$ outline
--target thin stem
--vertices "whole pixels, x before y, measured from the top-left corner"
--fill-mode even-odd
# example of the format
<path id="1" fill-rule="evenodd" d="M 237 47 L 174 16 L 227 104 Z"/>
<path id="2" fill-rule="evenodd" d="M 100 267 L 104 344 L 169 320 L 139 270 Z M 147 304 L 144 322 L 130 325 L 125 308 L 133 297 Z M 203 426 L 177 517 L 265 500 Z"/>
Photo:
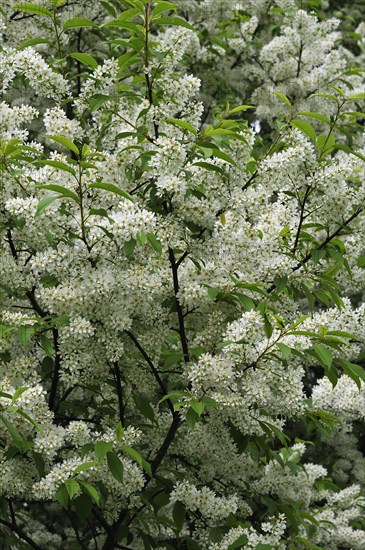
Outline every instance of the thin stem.
<path id="1" fill-rule="evenodd" d="M 339 228 L 332 233 L 325 239 L 319 245 L 313 249 L 295 266 L 291 270 L 292 273 L 297 271 L 306 265 L 311 258 L 313 250 L 319 250 L 324 249 L 326 245 L 330 243 L 332 239 L 339 235 L 343 229 L 351 223 L 359 214 L 363 212 L 364 208 L 360 208 L 354 212 L 347 220 L 341 224 Z M 270 293 L 275 290 L 276 286 L 274 283 L 266 290 Z"/>
<path id="2" fill-rule="evenodd" d="M 331 234 L 319 245 L 314 250 L 320 250 L 324 248 L 333 239 L 347 226 L 364 210 L 364 208 L 360 208 L 354 212 L 340 227 Z M 291 270 L 294 272 L 298 270 L 302 267 L 311 259 L 312 255 L 312 250 Z"/>

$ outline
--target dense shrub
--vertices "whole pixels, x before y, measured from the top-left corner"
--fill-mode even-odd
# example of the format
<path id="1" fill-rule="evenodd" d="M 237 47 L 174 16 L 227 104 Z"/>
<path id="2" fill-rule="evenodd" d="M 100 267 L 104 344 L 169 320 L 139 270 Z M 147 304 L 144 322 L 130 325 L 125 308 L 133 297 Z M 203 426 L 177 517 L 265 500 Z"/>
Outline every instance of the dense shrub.
<path id="1" fill-rule="evenodd" d="M 6 549 L 178 549 L 197 550 L 364 549 L 365 419 L 365 306 L 362 302 L 365 277 L 364 81 L 365 23 L 361 21 L 361 2 L 329 2 L 318 0 L 179 0 L 176 5 L 162 0 L 44 0 L 21 4 L 8 0 L 0 8 L 1 145 L 0 286 L 0 547 Z"/>

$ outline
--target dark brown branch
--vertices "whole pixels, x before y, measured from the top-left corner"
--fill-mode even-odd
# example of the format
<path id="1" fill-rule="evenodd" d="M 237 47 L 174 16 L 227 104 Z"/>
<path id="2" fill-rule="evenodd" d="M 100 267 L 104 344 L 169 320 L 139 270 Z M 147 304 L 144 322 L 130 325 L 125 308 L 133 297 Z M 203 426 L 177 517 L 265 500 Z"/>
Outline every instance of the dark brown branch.
<path id="1" fill-rule="evenodd" d="M 66 513 L 68 516 L 73 529 L 77 540 L 79 544 L 84 550 L 88 550 L 88 546 L 86 546 L 83 542 L 78 531 L 77 527 L 71 512 L 66 510 Z"/>
<path id="2" fill-rule="evenodd" d="M 300 46 L 299 50 L 297 66 L 297 70 L 296 77 L 299 78 L 300 74 L 302 61 L 303 47 L 304 45 L 302 40 L 300 40 Z"/>
<path id="3" fill-rule="evenodd" d="M 52 331 L 54 348 L 55 352 L 54 363 L 54 369 L 51 387 L 49 398 L 49 402 L 48 400 L 50 410 L 54 410 L 55 406 L 55 403 L 57 395 L 57 391 L 59 382 L 60 374 L 61 363 L 59 346 L 58 339 L 59 337 L 57 328 L 53 328 Z"/>
<path id="4" fill-rule="evenodd" d="M 23 531 L 20 527 L 18 527 L 16 523 L 12 522 L 8 522 L 8 521 L 1 518 L 0 519 L 0 524 L 4 525 L 6 527 L 13 533 L 17 534 L 19 538 L 23 540 L 29 544 L 30 546 L 36 550 L 42 550 L 42 548 L 37 544 L 26 534 Z"/>
<path id="5" fill-rule="evenodd" d="M 177 431 L 181 423 L 181 420 L 179 415 L 175 410 L 173 420 L 164 441 L 161 446 L 157 453 L 155 458 L 151 464 L 152 473 L 155 474 L 157 470 L 164 458 L 170 446 L 173 441 Z"/>
<path id="6" fill-rule="evenodd" d="M 152 372 L 162 391 L 163 395 L 167 395 L 167 390 L 159 374 L 157 369 L 151 359 L 138 340 L 131 331 L 125 329 L 125 332 L 133 342 L 136 347 L 140 352 L 149 366 Z M 173 405 L 170 399 L 166 400 L 172 414 L 174 414 Z"/>
<path id="7" fill-rule="evenodd" d="M 55 353 L 54 362 L 54 370 L 49 399 L 49 406 L 51 410 L 54 410 L 55 403 L 60 374 L 61 360 L 59 350 L 59 334 L 57 328 L 52 328 L 53 341 Z M 49 313 L 40 306 L 35 296 L 35 286 L 30 290 L 25 292 L 26 295 L 36 313 L 42 318 L 48 317 Z M 7 238 L 12 256 L 16 261 L 18 258 L 18 254 L 12 238 L 10 227 L 7 232 Z"/>
<path id="8" fill-rule="evenodd" d="M 294 244 L 292 249 L 292 253 L 295 254 L 297 248 L 304 219 L 304 212 L 307 200 L 311 189 L 311 185 L 307 185 L 305 194 L 301 205 L 300 216 L 299 222 L 296 235 Z"/>
<path id="9" fill-rule="evenodd" d="M 343 229 L 347 226 L 363 211 L 363 208 L 360 208 L 354 212 L 342 225 L 325 239 L 320 245 L 315 248 L 315 250 L 319 250 L 323 249 L 326 245 L 330 243 L 332 239 L 339 235 Z M 312 250 L 292 269 L 293 273 L 299 269 L 307 263 L 311 258 Z"/>
<path id="10" fill-rule="evenodd" d="M 181 304 L 178 297 L 179 290 L 178 269 L 178 265 L 176 261 L 173 249 L 169 247 L 169 259 L 173 277 L 173 282 L 175 299 L 178 318 L 179 328 L 179 332 L 185 364 L 189 362 L 189 357 L 188 342 L 186 333 L 184 315 Z"/>
<path id="11" fill-rule="evenodd" d="M 257 176 L 258 175 L 258 171 L 255 171 L 244 185 L 243 184 L 242 191 L 244 191 L 250 187 L 250 186 L 253 182 Z"/>
<path id="12" fill-rule="evenodd" d="M 124 422 L 125 406 L 123 398 L 123 396 L 121 374 L 118 362 L 116 361 L 113 366 L 113 374 L 116 386 L 117 397 L 118 397 L 119 416 L 122 426 L 124 426 Z"/>

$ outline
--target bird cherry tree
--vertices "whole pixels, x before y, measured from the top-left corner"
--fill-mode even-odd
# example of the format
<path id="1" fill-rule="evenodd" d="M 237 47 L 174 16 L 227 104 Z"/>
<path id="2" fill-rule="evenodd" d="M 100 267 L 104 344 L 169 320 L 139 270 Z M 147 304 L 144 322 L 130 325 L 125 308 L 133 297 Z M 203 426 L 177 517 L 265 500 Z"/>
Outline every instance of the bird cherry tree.
<path id="1" fill-rule="evenodd" d="M 1 5 L 0 250 L 0 542 L 3 549 L 167 549 L 206 550 L 363 549 L 365 545 L 365 428 L 365 306 L 362 302 L 365 277 L 365 145 L 363 127 L 365 29 L 356 1 L 346 8 L 325 0 L 216 0 L 107 0 L 39 0 L 29 4 L 8 0 Z"/>

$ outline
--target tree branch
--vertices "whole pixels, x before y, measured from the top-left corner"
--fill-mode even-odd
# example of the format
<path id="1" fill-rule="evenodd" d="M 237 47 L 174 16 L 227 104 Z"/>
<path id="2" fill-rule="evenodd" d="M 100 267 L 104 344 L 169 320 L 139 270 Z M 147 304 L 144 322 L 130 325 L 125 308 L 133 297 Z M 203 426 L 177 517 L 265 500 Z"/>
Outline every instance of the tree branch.
<path id="1" fill-rule="evenodd" d="M 119 362 L 115 361 L 113 367 L 113 374 L 116 385 L 116 390 L 118 399 L 119 413 L 120 423 L 121 421 L 122 426 L 124 426 L 124 420 L 125 406 L 123 398 L 122 385 L 121 374 L 119 366 Z"/>
<path id="2" fill-rule="evenodd" d="M 17 534 L 19 538 L 23 540 L 29 544 L 30 546 L 36 550 L 42 550 L 42 548 L 37 544 L 26 534 L 25 534 L 21 528 L 17 526 L 17 524 L 13 522 L 9 522 L 1 518 L 0 519 L 0 524 L 4 525 L 6 527 L 12 531 L 10 532 Z"/>
<path id="3" fill-rule="evenodd" d="M 176 261 L 173 249 L 169 246 L 169 259 L 173 277 L 174 294 L 175 296 L 179 327 L 179 332 L 185 363 L 189 363 L 189 356 L 188 343 L 185 326 L 184 314 L 178 296 L 179 290 L 178 269 L 178 265 Z"/>
<path id="4" fill-rule="evenodd" d="M 126 333 L 140 352 L 146 361 L 150 368 L 164 395 L 167 395 L 167 390 L 159 374 L 158 370 L 147 353 L 132 332 L 128 330 L 123 331 Z M 167 403 L 169 407 L 172 414 L 174 414 L 173 405 L 170 399 L 167 399 Z"/>
<path id="5" fill-rule="evenodd" d="M 292 253 L 295 254 L 298 245 L 300 234 L 304 219 L 304 213 L 306 202 L 308 198 L 311 189 L 311 185 L 307 185 L 305 194 L 301 205 L 300 216 L 299 222 L 296 235 L 294 244 L 292 249 Z"/>
<path id="6" fill-rule="evenodd" d="M 298 270 L 306 265 L 312 256 L 312 252 L 316 250 L 320 250 L 324 248 L 328 244 L 330 243 L 332 239 L 339 235 L 343 229 L 351 223 L 359 214 L 363 212 L 364 208 L 359 208 L 344 222 L 340 226 L 339 228 L 332 233 L 323 241 L 318 246 L 313 249 L 295 266 L 291 270 L 292 273 Z M 274 283 L 266 290 L 270 293 L 275 290 L 276 286 Z"/>

